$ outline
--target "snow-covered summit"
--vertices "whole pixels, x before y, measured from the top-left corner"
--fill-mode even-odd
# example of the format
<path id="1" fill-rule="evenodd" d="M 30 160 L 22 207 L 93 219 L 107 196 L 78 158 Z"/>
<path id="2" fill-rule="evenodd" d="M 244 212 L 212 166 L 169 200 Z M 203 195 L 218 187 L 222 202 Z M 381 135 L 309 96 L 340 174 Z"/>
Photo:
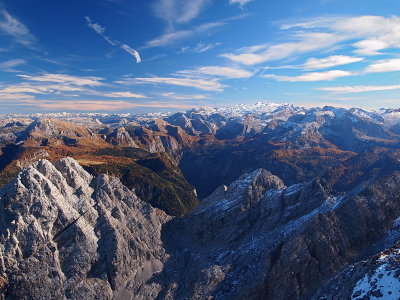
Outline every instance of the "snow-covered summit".
<path id="1" fill-rule="evenodd" d="M 234 115 L 257 114 L 267 113 L 271 113 L 286 107 L 293 107 L 293 105 L 291 105 L 284 103 L 283 104 L 264 102 L 256 102 L 258 103 L 250 104 L 241 104 L 223 107 L 220 107 L 216 108 L 216 111 L 227 114 Z"/>

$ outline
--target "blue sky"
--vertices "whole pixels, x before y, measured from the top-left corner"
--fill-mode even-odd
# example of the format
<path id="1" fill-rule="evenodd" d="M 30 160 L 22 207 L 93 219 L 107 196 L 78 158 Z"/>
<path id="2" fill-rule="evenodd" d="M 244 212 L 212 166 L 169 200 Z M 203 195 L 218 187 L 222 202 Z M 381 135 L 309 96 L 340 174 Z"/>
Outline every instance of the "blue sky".
<path id="1" fill-rule="evenodd" d="M 400 107 L 400 0 L 361 1 L 323 0 L 288 1 L 244 0 L 149 0 L 145 1 L 115 0 L 23 0 L 0 0 L 0 113 L 22 113 L 67 111 L 134 112 L 181 110 L 196 106 L 214 106 L 263 101 L 292 103 L 296 105 L 313 106 L 329 105 L 373 109 L 383 107 Z"/>

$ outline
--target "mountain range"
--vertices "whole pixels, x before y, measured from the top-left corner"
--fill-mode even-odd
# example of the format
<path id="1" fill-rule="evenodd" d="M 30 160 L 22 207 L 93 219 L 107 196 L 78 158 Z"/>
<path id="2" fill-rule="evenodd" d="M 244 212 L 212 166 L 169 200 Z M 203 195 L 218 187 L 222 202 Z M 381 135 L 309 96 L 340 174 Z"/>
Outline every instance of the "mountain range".
<path id="1" fill-rule="evenodd" d="M 3 299 L 334 299 L 398 299 L 400 291 L 400 201 L 400 110 L 386 109 L 371 111 L 330 107 L 311 108 L 260 102 L 255 104 L 216 108 L 196 108 L 185 112 L 136 115 L 126 114 L 45 114 L 0 116 L 0 239 L 0 289 Z"/>

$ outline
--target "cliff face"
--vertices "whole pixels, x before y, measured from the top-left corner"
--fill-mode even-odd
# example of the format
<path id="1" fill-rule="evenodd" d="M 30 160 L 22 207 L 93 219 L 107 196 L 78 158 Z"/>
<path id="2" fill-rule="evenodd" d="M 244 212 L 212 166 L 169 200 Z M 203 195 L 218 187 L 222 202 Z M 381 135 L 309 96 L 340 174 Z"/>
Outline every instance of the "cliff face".
<path id="1" fill-rule="evenodd" d="M 308 183 L 285 187 L 280 179 L 265 170 L 256 170 L 250 174 L 242 177 L 227 187 L 220 187 L 214 194 L 207 198 L 187 217 L 170 221 L 164 228 L 164 240 L 169 241 L 166 245 L 168 253 L 175 253 L 158 277 L 164 284 L 168 282 L 165 295 L 173 294 L 177 299 L 206 299 L 211 296 L 217 299 L 309 299 L 323 283 L 350 263 L 354 262 L 366 249 L 388 231 L 400 212 L 400 174 L 396 173 L 381 180 L 358 188 L 341 197 L 331 197 L 323 182 L 318 179 Z M 350 298 L 349 294 L 343 293 L 343 299 Z"/>
<path id="2" fill-rule="evenodd" d="M 59 161 L 53 165 L 45 160 L 39 161 L 19 174 L 2 192 L 0 214 L 1 224 L 0 269 L 3 286 L 3 296 L 15 299 L 111 299 L 127 280 L 136 277 L 135 284 L 139 285 L 156 271 L 161 269 L 166 257 L 160 237 L 161 226 L 169 217 L 140 200 L 117 180 L 103 175 L 94 178 L 81 168 L 74 160 L 67 158 Z M 132 286 L 133 291 L 137 286 Z"/>
<path id="3" fill-rule="evenodd" d="M 345 299 L 349 298 L 358 300 L 365 299 L 399 299 L 400 295 L 400 243 L 393 247 L 385 250 L 372 257 L 351 265 L 347 267 L 341 272 L 323 285 L 313 297 L 312 300 L 324 300 Z"/>
<path id="4" fill-rule="evenodd" d="M 335 292 L 347 299 L 355 292 L 359 295 L 376 291 L 365 288 L 375 269 L 358 267 L 358 273 L 347 272 L 349 280 L 336 281 L 335 276 L 365 256 L 373 262 L 375 254 L 394 245 L 400 238 L 393 224 L 400 214 L 400 173 L 396 172 L 379 180 L 370 181 L 339 197 L 332 197 L 325 182 L 320 179 L 287 187 L 281 179 L 265 170 L 258 169 L 241 177 L 228 186 L 222 186 L 202 202 L 188 215 L 182 218 L 173 218 L 143 202 L 117 179 L 103 175 L 93 177 L 80 167 L 74 159 L 66 158 L 52 164 L 44 159 L 25 169 L 8 185 L 0 191 L 0 215 L 1 242 L 0 249 L 0 286 L 3 299 L 311 299 L 334 299 Z M 392 250 L 387 269 L 398 273 L 397 253 Z M 367 275 L 366 284 L 358 282 Z"/>

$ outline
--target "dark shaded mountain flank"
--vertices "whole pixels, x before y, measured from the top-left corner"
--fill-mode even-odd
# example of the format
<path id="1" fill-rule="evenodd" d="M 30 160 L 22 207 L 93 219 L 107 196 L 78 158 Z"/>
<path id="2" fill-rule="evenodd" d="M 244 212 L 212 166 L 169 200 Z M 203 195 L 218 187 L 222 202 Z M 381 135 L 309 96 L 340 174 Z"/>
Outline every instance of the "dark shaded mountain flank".
<path id="1" fill-rule="evenodd" d="M 107 162 L 100 164 L 94 164 L 85 168 L 94 175 L 107 174 L 118 177 L 124 185 L 135 191 L 136 195 L 153 206 L 161 209 L 171 216 L 181 216 L 186 214 L 194 208 L 198 203 L 197 196 L 194 187 L 189 184 L 183 176 L 180 170 L 169 156 L 164 153 L 151 154 L 143 150 L 132 148 L 124 148 L 120 149 L 106 149 L 98 152 L 98 154 L 121 157 L 128 157 L 134 159 L 128 164 L 113 162 Z"/>
<path id="2" fill-rule="evenodd" d="M 371 180 L 340 196 L 333 196 L 327 182 L 319 177 L 307 182 L 287 186 L 279 177 L 264 169 L 257 169 L 236 179 L 228 186 L 221 186 L 183 218 L 173 218 L 144 202 L 118 179 L 107 175 L 91 176 L 74 159 L 64 158 L 53 164 L 46 160 L 40 160 L 24 170 L 0 192 L 0 299 L 144 299 L 334 299 L 338 294 L 343 299 L 393 293 L 399 285 L 399 260 L 400 172 L 396 171 L 383 177 Z M 384 287 L 386 278 L 390 278 L 393 287 Z"/>

